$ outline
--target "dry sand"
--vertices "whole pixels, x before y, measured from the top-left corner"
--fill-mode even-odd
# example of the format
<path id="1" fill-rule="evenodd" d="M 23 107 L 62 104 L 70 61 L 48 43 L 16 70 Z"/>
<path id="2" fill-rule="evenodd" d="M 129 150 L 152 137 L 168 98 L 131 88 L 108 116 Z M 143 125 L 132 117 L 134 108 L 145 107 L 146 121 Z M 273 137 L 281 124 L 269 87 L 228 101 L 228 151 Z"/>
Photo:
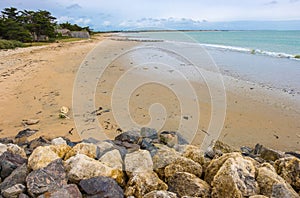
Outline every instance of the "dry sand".
<path id="1" fill-rule="evenodd" d="M 70 119 L 59 119 L 58 114 L 61 106 L 72 107 L 72 98 L 73 84 L 78 68 L 86 56 L 104 37 L 99 35 L 96 39 L 70 43 L 57 43 L 41 47 L 35 47 L 5 51 L 0 51 L 0 89 L 1 93 L 0 100 L 0 137 L 14 136 L 21 130 L 25 128 L 21 123 L 23 119 L 40 119 L 40 123 L 28 127 L 39 130 L 33 138 L 41 135 L 50 136 L 65 136 L 75 141 L 80 139 L 81 131 L 77 131 L 72 113 L 72 108 L 69 115 Z M 262 89 L 261 87 L 234 80 L 226 77 L 225 82 L 227 98 L 227 109 L 224 127 L 219 138 L 228 143 L 235 146 L 247 145 L 252 146 L 258 143 L 281 150 L 299 150 L 300 146 L 300 112 L 298 100 L 294 100 L 292 96 L 271 90 Z M 135 90 L 130 101 L 130 110 L 132 118 L 139 124 L 147 124 L 150 120 L 148 108 L 159 99 L 167 111 L 167 121 L 162 129 L 169 130 L 176 130 L 181 117 L 179 102 L 174 94 L 166 88 L 157 84 L 148 84 Z M 120 60 L 110 65 L 102 76 L 101 80 L 97 87 L 95 108 L 111 109 L 111 94 L 115 83 L 126 69 Z M 199 133 L 192 143 L 199 145 L 207 129 L 211 114 L 210 97 L 206 86 L 197 82 L 193 82 L 197 93 L 201 99 L 199 103 L 201 112 L 200 127 Z M 112 111 L 96 116 L 108 137 L 112 138 L 119 133 L 117 124 L 114 119 Z M 138 45 L 138 42 L 111 41 L 111 45 L 117 45 L 120 49 Z M 108 46 L 106 52 L 114 53 L 113 49 Z"/>

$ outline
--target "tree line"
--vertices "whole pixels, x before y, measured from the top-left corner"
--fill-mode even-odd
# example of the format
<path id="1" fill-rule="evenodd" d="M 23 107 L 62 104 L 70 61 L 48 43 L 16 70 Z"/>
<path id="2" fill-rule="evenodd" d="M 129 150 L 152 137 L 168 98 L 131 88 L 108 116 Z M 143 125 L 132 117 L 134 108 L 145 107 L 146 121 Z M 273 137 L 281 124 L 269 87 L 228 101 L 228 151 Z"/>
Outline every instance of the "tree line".
<path id="1" fill-rule="evenodd" d="M 80 31 L 85 30 L 91 32 L 92 30 L 88 27 L 81 27 L 75 24 L 71 24 L 67 22 L 61 24 L 57 24 L 56 19 L 49 11 L 43 10 L 34 11 L 28 10 L 20 10 L 20 12 L 17 8 L 12 7 L 8 8 L 4 8 L 1 12 L 0 21 L 0 38 L 8 40 L 15 40 L 23 42 L 30 42 L 35 41 L 42 36 L 54 39 L 59 35 L 54 31 L 59 28 L 65 28 L 71 31 Z"/>

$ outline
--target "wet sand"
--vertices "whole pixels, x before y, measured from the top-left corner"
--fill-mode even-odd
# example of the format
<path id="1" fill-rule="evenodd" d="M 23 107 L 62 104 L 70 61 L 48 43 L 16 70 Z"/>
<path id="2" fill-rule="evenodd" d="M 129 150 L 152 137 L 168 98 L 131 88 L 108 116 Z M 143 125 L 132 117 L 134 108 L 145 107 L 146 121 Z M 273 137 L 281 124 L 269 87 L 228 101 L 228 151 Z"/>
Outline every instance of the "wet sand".
<path id="1" fill-rule="evenodd" d="M 50 136 L 65 136 L 75 141 L 89 134 L 83 131 L 74 120 L 78 115 L 78 119 L 92 113 L 97 120 L 83 120 L 84 123 L 94 122 L 92 124 L 99 122 L 106 135 L 111 139 L 120 132 L 118 124 L 114 118 L 114 113 L 120 114 L 122 119 L 122 111 L 112 109 L 112 93 L 116 83 L 120 78 L 131 66 L 135 64 L 134 60 L 130 60 L 128 66 L 122 58 L 110 63 L 98 81 L 97 88 L 90 87 L 95 90 L 95 104 L 87 107 L 85 115 L 73 114 L 72 99 L 74 81 L 79 68 L 86 56 L 104 37 L 100 36 L 93 40 L 70 43 L 57 43 L 46 46 L 6 51 L 0 51 L 1 61 L 1 68 L 0 87 L 1 91 L 0 104 L 0 137 L 14 136 L 25 127 L 21 123 L 23 119 L 40 119 L 40 123 L 28 127 L 39 130 L 33 138 L 41 135 Z M 292 96 L 271 90 L 264 89 L 250 83 L 240 81 L 226 76 L 224 80 L 226 91 L 226 114 L 224 126 L 220 134 L 219 139 L 234 146 L 253 145 L 260 143 L 270 147 L 282 150 L 299 150 L 300 144 L 299 103 Z M 148 108 L 155 103 L 160 103 L 166 109 L 166 119 L 161 130 L 176 130 L 182 117 L 179 101 L 176 94 L 166 87 L 155 83 L 149 83 L 134 90 L 130 95 L 129 107 L 131 116 L 135 122 L 141 125 L 146 125 L 151 119 Z M 211 99 L 207 86 L 201 82 L 191 81 L 198 97 L 201 117 L 198 132 L 193 140 L 194 144 L 199 145 L 208 131 L 208 127 L 211 117 Z M 142 43 L 126 41 L 111 41 L 106 41 L 105 48 L 95 48 L 98 53 L 107 58 L 137 46 Z M 69 119 L 59 119 L 58 114 L 61 106 L 66 106 L 70 108 Z M 146 75 L 136 75 L 137 78 L 147 78 L 151 73 L 150 69 L 143 66 L 142 70 Z M 89 133 L 100 133 L 87 124 L 85 129 L 91 129 Z M 90 110 L 98 110 L 100 106 L 103 109 L 96 112 Z M 179 79 L 174 84 L 182 84 Z M 161 115 L 152 114 L 152 116 L 160 117 Z"/>

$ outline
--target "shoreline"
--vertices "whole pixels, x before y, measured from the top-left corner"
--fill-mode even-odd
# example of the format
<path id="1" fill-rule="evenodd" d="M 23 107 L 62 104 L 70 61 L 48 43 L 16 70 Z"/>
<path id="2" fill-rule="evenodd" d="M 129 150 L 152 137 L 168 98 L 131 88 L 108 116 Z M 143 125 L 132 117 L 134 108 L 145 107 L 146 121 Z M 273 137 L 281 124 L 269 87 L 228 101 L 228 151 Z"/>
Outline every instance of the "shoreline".
<path id="1" fill-rule="evenodd" d="M 7 55 L 7 60 L 3 60 L 5 67 L 0 72 L 6 69 L 15 72 L 10 76 L 2 77 L 0 81 L 2 97 L 0 97 L 1 110 L 0 137 L 13 136 L 24 128 L 21 124 L 22 120 L 36 118 L 40 120 L 39 124 L 28 127 L 40 130 L 33 138 L 43 135 L 50 136 L 65 136 L 74 141 L 81 139 L 75 126 L 72 108 L 72 90 L 75 77 L 79 67 L 88 52 L 98 45 L 103 38 L 102 35 L 99 40 L 85 41 L 80 46 L 76 43 L 56 44 L 39 48 L 28 48 L 23 52 Z M 288 94 L 275 97 L 277 93 L 272 90 L 266 91 L 258 87 L 254 87 L 251 83 L 247 86 L 239 81 L 237 86 L 236 80 L 225 77 L 225 82 L 227 98 L 227 115 L 220 139 L 233 146 L 244 146 L 260 143 L 269 147 L 285 151 L 299 149 L 300 138 L 296 135 L 300 128 L 296 121 L 300 118 L 299 111 L 294 111 L 297 101 L 291 102 Z M 164 129 L 173 130 L 178 124 L 178 102 L 172 93 L 163 87 L 150 85 L 136 90 L 131 94 L 138 95 L 130 104 L 134 120 L 142 124 L 147 124 L 150 118 L 148 110 L 151 105 L 158 98 L 162 96 L 162 103 L 168 108 L 174 108 L 167 114 L 171 119 L 166 123 Z M 119 60 L 110 65 L 96 91 L 96 108 L 111 109 L 111 94 L 114 83 L 131 65 L 124 65 L 124 60 Z M 209 95 L 206 88 L 201 84 L 195 83 L 197 94 L 201 96 L 200 109 L 204 116 L 200 121 L 201 128 L 205 130 L 208 124 L 211 108 L 209 104 Z M 112 139 L 117 133 L 118 126 L 113 117 L 113 112 L 106 112 L 96 118 L 105 128 L 105 133 Z M 129 48 L 140 46 L 141 42 L 109 41 L 106 50 L 107 54 L 117 53 L 114 49 Z M 70 119 L 58 119 L 60 106 L 66 106 L 70 108 Z M 10 64 L 15 65 L 13 69 L 7 66 Z M 72 135 L 68 132 L 73 128 Z M 147 69 L 142 70 L 146 73 Z M 163 97 L 160 93 L 164 93 Z"/>

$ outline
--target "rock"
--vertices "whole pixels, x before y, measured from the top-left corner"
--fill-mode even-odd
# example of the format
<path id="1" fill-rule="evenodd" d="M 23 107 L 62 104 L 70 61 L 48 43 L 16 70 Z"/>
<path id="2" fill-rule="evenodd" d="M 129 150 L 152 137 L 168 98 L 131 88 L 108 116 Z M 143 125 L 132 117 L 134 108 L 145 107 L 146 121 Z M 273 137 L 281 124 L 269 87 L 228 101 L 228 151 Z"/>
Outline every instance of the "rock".
<path id="1" fill-rule="evenodd" d="M 37 138 L 33 140 L 29 143 L 29 149 L 31 152 L 35 149 L 40 146 L 47 146 L 51 144 L 51 142 L 50 142 L 45 138 L 41 136 L 42 137 Z"/>
<path id="2" fill-rule="evenodd" d="M 8 151 L 14 154 L 17 154 L 24 158 L 27 158 L 26 154 L 24 149 L 15 144 L 10 144 L 12 143 L 8 144 L 7 145 L 7 151 Z"/>
<path id="3" fill-rule="evenodd" d="M 218 140 L 216 141 L 213 140 L 210 144 L 205 152 L 205 155 L 211 158 L 213 158 L 216 156 L 214 155 L 220 156 L 224 153 L 240 152 L 239 151 L 239 150 L 233 147 Z"/>
<path id="4" fill-rule="evenodd" d="M 22 123 L 24 126 L 29 125 L 33 125 L 38 124 L 40 120 L 38 119 L 25 119 L 27 120 L 23 120 Z"/>
<path id="5" fill-rule="evenodd" d="M 103 142 L 100 142 L 96 144 L 99 149 L 99 151 L 101 154 L 105 154 L 105 152 L 113 149 L 114 147 L 115 146 L 111 143 L 105 141 L 101 141 Z"/>
<path id="6" fill-rule="evenodd" d="M 134 196 L 137 198 L 141 198 L 148 193 L 155 190 L 167 190 L 168 188 L 167 184 L 166 184 L 161 180 L 159 178 L 156 173 L 152 171 L 147 171 L 149 172 L 137 172 L 133 173 L 129 179 L 129 180 L 125 189 L 125 195 L 128 196 Z"/>
<path id="7" fill-rule="evenodd" d="M 59 138 L 56 138 L 52 140 L 51 139 L 51 144 L 54 145 L 61 145 L 62 144 L 67 145 L 66 139 L 65 141 L 62 137 L 57 137 Z"/>
<path id="8" fill-rule="evenodd" d="M 279 159 L 277 161 L 276 160 L 274 166 L 278 175 L 279 175 L 289 183 L 294 189 L 299 191 L 300 189 L 300 161 L 298 158 L 294 157 L 288 157 Z"/>
<path id="9" fill-rule="evenodd" d="M 298 198 L 300 197 L 295 191 L 287 189 L 285 185 L 283 184 L 274 184 L 272 188 L 272 191 L 271 198 Z"/>
<path id="10" fill-rule="evenodd" d="M 212 160 L 207 167 L 205 173 L 204 179 L 209 185 L 212 182 L 214 177 L 217 173 L 221 167 L 225 162 L 227 159 L 232 158 L 242 157 L 243 156 L 239 153 L 236 152 L 232 153 L 225 154 L 222 156 L 218 158 Z"/>
<path id="11" fill-rule="evenodd" d="M 66 154 L 65 159 L 66 160 L 73 156 L 75 156 L 77 154 L 83 154 L 91 158 L 95 159 L 97 156 L 97 146 L 93 144 L 89 143 L 80 143 L 76 145 Z"/>
<path id="12" fill-rule="evenodd" d="M 31 198 L 29 196 L 23 193 L 22 193 L 17 197 L 20 198 Z"/>
<path id="13" fill-rule="evenodd" d="M 7 145 L 5 144 L 0 143 L 0 156 L 5 152 L 7 151 Z"/>
<path id="14" fill-rule="evenodd" d="M 139 140 L 140 142 L 141 137 L 140 133 L 135 131 L 127 131 L 129 132 L 125 132 L 115 137 L 115 140 L 123 142 L 126 142 L 134 144 L 138 144 Z"/>
<path id="15" fill-rule="evenodd" d="M 89 179 L 81 180 L 79 184 L 81 188 L 86 194 L 91 195 L 98 195 L 98 197 L 105 197 L 118 198 L 122 198 L 124 197 L 124 193 L 122 188 L 118 185 L 116 181 L 111 178 L 107 177 L 99 176 L 101 177 L 96 177 Z"/>
<path id="16" fill-rule="evenodd" d="M 101 162 L 114 169 L 117 169 L 122 171 L 123 169 L 123 161 L 121 156 L 118 150 L 117 149 L 113 149 L 115 150 L 109 151 L 102 156 L 99 160 Z"/>
<path id="17" fill-rule="evenodd" d="M 27 176 L 29 172 L 26 164 L 24 162 L 24 164 L 15 169 L 9 176 L 4 179 L 4 180 L 0 185 L 0 189 L 3 190 L 4 190 L 13 186 L 17 184 L 21 184 L 25 185 L 26 179 Z"/>
<path id="18" fill-rule="evenodd" d="M 66 185 L 61 188 L 51 192 L 47 192 L 37 197 L 40 198 L 81 198 L 82 196 L 82 195 L 77 186 L 78 185 L 72 184 L 68 184 L 70 185 Z"/>
<path id="19" fill-rule="evenodd" d="M 153 156 L 157 153 L 157 149 L 152 142 L 152 139 L 148 138 L 143 138 L 143 139 L 140 144 L 141 149 L 144 149 L 149 151 L 151 155 L 152 156 Z"/>
<path id="20" fill-rule="evenodd" d="M 201 197 L 206 198 L 210 197 L 210 194 L 211 190 L 209 185 L 204 181 L 192 174 L 183 172 L 178 172 L 168 179 L 169 191 L 176 193 L 179 197 L 187 196 L 196 197 Z"/>
<path id="21" fill-rule="evenodd" d="M 33 170 L 35 170 L 46 167 L 48 165 L 53 161 L 60 158 L 59 157 L 53 150 L 52 150 L 50 146 L 40 146 L 35 149 L 29 157 L 28 160 L 28 167 Z"/>
<path id="22" fill-rule="evenodd" d="M 61 144 L 57 145 L 52 145 L 48 147 L 54 152 L 61 158 L 63 159 L 67 153 L 71 150 L 71 147 L 69 145 L 65 144 Z"/>
<path id="23" fill-rule="evenodd" d="M 172 132 L 164 131 L 162 132 L 161 132 L 159 136 L 160 138 L 160 142 L 164 144 L 165 144 L 170 147 L 174 147 L 177 143 L 178 145 L 178 135 L 177 137 L 176 132 Z"/>
<path id="24" fill-rule="evenodd" d="M 0 138 L 0 143 L 3 144 L 7 144 L 12 143 L 15 141 L 11 138 L 4 137 L 6 138 Z M 1 152 L 0 154 L 1 156 Z"/>
<path id="25" fill-rule="evenodd" d="M 277 196 L 275 196 L 275 193 L 281 193 L 285 192 L 286 195 L 289 195 L 289 197 L 299 197 L 292 187 L 281 177 L 273 170 L 268 167 L 264 166 L 258 168 L 257 178 L 256 179 L 259 185 L 260 189 L 260 193 L 268 197 L 274 196 L 280 198 Z"/>
<path id="26" fill-rule="evenodd" d="M 207 167 L 211 160 L 210 159 L 205 157 L 204 154 L 204 152 L 197 147 L 192 145 L 184 145 L 184 148 L 182 152 L 182 156 L 190 159 L 198 163 L 202 166 L 203 172 L 205 172 L 206 167 Z"/>
<path id="27" fill-rule="evenodd" d="M 122 175 L 117 171 L 98 161 L 94 159 L 90 158 L 83 154 L 77 154 L 77 155 L 70 158 L 66 161 L 65 162 L 65 167 L 67 171 L 69 180 L 76 183 L 84 179 L 89 179 L 94 177 L 103 176 L 111 177 L 115 179 L 118 183 L 122 183 L 123 179 L 123 173 Z"/>
<path id="28" fill-rule="evenodd" d="M 140 129 L 142 130 L 141 131 L 140 133 L 143 138 L 156 139 L 158 139 L 158 134 L 156 130 L 151 128 L 144 127 Z"/>
<path id="29" fill-rule="evenodd" d="M 156 145 L 154 146 L 158 147 L 157 153 L 152 157 L 153 163 L 153 167 L 154 171 L 158 174 L 160 178 L 164 179 L 164 170 L 166 166 L 172 163 L 178 158 L 180 157 L 180 153 L 176 152 L 175 150 L 164 145 Z"/>
<path id="30" fill-rule="evenodd" d="M 139 150 L 132 153 L 127 154 L 124 161 L 125 163 L 125 169 L 128 175 L 135 172 L 143 172 L 152 171 L 153 169 L 153 164 L 152 159 L 150 153 L 146 150 Z"/>
<path id="31" fill-rule="evenodd" d="M 220 198 L 227 197 L 246 197 L 258 194 L 259 192 L 259 188 L 258 184 L 255 180 L 255 168 L 251 161 L 244 159 L 241 157 L 237 157 L 235 158 L 230 158 L 226 160 L 217 173 L 213 178 L 212 187 L 212 197 Z"/>
<path id="32" fill-rule="evenodd" d="M 137 151 L 141 148 L 140 147 L 138 144 L 130 143 L 125 141 L 123 142 L 116 140 L 113 141 L 116 146 L 122 147 L 126 149 L 128 153 Z"/>
<path id="33" fill-rule="evenodd" d="M 126 177 L 123 171 L 123 161 L 121 156 L 118 150 L 117 149 L 113 149 L 115 150 L 109 151 L 102 156 L 99 160 L 101 162 L 109 167 L 113 169 L 116 175 L 120 175 L 118 177 L 118 183 L 123 187 L 125 186 L 126 182 Z"/>
<path id="34" fill-rule="evenodd" d="M 177 195 L 174 193 L 166 191 L 160 190 L 156 190 L 151 192 L 143 196 L 143 198 L 177 198 Z"/>
<path id="35" fill-rule="evenodd" d="M 274 150 L 269 148 L 264 147 L 263 145 L 258 144 L 255 146 L 254 153 L 255 155 L 259 155 L 259 157 L 267 161 L 275 161 L 280 158 L 284 157 L 284 153 L 279 151 Z"/>
<path id="36" fill-rule="evenodd" d="M 269 198 L 263 195 L 254 195 L 249 197 L 250 198 Z"/>
<path id="37" fill-rule="evenodd" d="M 26 137 L 26 138 L 31 136 L 37 132 L 39 130 L 32 130 L 28 128 L 27 129 L 20 131 L 15 137 L 16 139 L 20 139 L 21 138 Z"/>
<path id="38" fill-rule="evenodd" d="M 2 195 L 6 198 L 17 198 L 19 194 L 23 193 L 25 191 L 26 187 L 22 184 L 17 184 L 13 186 L 2 191 Z"/>
<path id="39" fill-rule="evenodd" d="M 61 159 L 57 159 L 44 168 L 32 171 L 27 177 L 26 180 L 28 191 L 29 194 L 33 197 L 35 197 L 49 191 L 53 191 L 59 188 L 61 188 L 65 185 L 67 185 L 67 181 L 68 181 L 66 173 Z"/>
<path id="40" fill-rule="evenodd" d="M 202 169 L 201 165 L 194 161 L 190 159 L 182 157 L 179 157 L 172 163 L 165 167 L 164 174 L 165 172 L 165 177 L 168 177 L 166 178 L 173 176 L 175 173 L 180 172 L 185 172 L 193 174 L 197 176 L 197 177 L 201 177 L 202 173 Z"/>
<path id="41" fill-rule="evenodd" d="M 10 175 L 13 171 L 14 170 L 20 166 L 27 162 L 27 160 L 19 155 L 11 153 L 6 151 L 0 157 L 0 175 L 2 179 L 3 179 Z"/>

